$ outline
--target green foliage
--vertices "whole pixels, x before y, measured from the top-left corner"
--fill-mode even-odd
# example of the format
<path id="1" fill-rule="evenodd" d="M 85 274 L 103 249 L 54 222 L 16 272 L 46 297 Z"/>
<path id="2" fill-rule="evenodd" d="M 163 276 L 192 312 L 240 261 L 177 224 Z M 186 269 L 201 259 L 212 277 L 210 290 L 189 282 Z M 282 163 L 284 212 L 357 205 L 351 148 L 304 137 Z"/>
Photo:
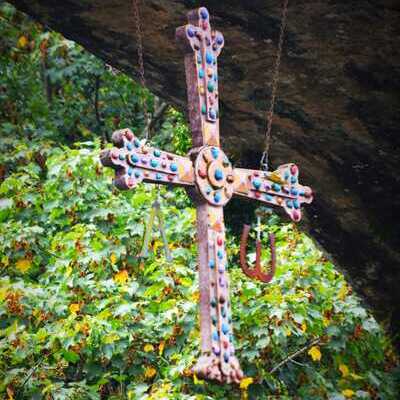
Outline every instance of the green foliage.
<path id="1" fill-rule="evenodd" d="M 388 340 L 375 320 L 362 306 L 344 279 L 316 248 L 312 241 L 291 224 L 284 224 L 274 217 L 264 223 L 263 232 L 274 231 L 277 238 L 278 270 L 272 284 L 264 285 L 246 279 L 238 266 L 238 239 L 228 235 L 233 313 L 237 352 L 247 377 L 240 389 L 203 382 L 191 375 L 190 369 L 198 356 L 199 336 L 197 309 L 198 294 L 196 266 L 195 213 L 184 191 L 162 189 L 162 204 L 173 261 L 169 264 L 163 257 L 161 240 L 155 232 L 150 258 L 144 261 L 138 259 L 145 221 L 156 190 L 146 184 L 124 194 L 114 189 L 111 183 L 112 172 L 102 168 L 98 160 L 100 142 L 106 140 L 106 133 L 124 125 L 139 129 L 143 126 L 142 103 L 147 101 L 151 111 L 157 101 L 122 74 L 115 75 L 78 46 L 24 18 L 11 7 L 3 4 L 0 8 L 1 21 L 0 130 L 0 395 L 8 399 L 238 399 L 291 398 L 314 399 L 397 399 L 396 374 L 398 361 Z M 182 115 L 168 108 L 154 143 L 183 154 L 191 144 Z M 93 83 L 101 76 L 100 125 L 93 104 Z M 51 97 L 46 96 L 48 83 L 43 77 L 43 40 L 47 43 L 46 73 L 51 83 Z M 294 359 L 287 357 L 304 348 Z"/>

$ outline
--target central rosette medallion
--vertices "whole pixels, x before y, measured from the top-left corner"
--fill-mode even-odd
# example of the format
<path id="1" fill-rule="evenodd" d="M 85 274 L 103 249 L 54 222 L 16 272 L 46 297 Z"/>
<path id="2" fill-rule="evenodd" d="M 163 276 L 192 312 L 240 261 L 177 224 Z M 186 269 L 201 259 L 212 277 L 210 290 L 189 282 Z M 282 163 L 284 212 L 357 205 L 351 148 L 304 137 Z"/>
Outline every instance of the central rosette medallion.
<path id="1" fill-rule="evenodd" d="M 229 160 L 225 154 L 220 148 L 207 146 L 201 149 L 198 154 L 195 163 L 195 173 L 197 186 L 200 192 L 207 201 L 209 203 L 216 206 L 224 206 L 231 198 L 234 191 L 233 182 L 234 184 L 234 175 L 232 166 Z"/>

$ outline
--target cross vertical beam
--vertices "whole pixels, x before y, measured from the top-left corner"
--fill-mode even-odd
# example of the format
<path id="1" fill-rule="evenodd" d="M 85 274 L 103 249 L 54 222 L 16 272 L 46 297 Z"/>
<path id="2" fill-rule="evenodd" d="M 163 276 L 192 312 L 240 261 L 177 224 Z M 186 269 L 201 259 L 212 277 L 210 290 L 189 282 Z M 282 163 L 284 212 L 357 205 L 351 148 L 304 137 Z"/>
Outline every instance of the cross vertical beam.
<path id="1" fill-rule="evenodd" d="M 176 29 L 176 38 L 185 54 L 185 66 L 189 116 L 194 148 L 191 153 L 195 166 L 195 173 L 198 178 L 197 190 L 202 196 L 192 196 L 195 200 L 197 208 L 197 225 L 200 293 L 200 310 L 201 356 L 194 370 L 199 376 L 224 382 L 239 382 L 243 375 L 237 359 L 234 353 L 233 335 L 225 243 L 225 233 L 223 207 L 233 194 L 233 188 L 224 188 L 225 175 L 233 183 L 233 171 L 229 161 L 219 148 L 220 143 L 219 132 L 218 81 L 217 59 L 224 44 L 223 35 L 219 32 L 211 30 L 208 11 L 205 7 L 191 11 L 188 15 L 189 24 Z"/>

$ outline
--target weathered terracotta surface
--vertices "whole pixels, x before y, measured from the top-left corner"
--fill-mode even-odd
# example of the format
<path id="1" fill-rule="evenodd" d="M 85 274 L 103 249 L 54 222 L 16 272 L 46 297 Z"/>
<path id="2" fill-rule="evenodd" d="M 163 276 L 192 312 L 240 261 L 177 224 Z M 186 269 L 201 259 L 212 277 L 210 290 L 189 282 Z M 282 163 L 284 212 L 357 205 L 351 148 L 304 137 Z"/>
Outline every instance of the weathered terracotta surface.
<path id="1" fill-rule="evenodd" d="M 272 166 L 291 160 L 301 166 L 303 181 L 317 190 L 315 200 L 307 210 L 308 220 L 304 225 L 344 271 L 358 293 L 364 297 L 378 318 L 385 321 L 392 333 L 397 333 L 400 325 L 400 227 L 400 134 L 400 4 L 394 0 L 324 1 L 311 0 L 289 4 L 288 34 L 282 62 L 282 72 L 273 142 Z M 279 1 L 243 0 L 183 1 L 145 0 L 143 7 L 145 61 L 148 85 L 152 91 L 182 109 L 187 105 L 182 56 L 175 43 L 175 27 L 185 24 L 187 11 L 200 5 L 207 6 L 214 17 L 213 23 L 225 36 L 225 49 L 219 60 L 221 103 L 221 129 L 222 145 L 228 153 L 244 166 L 258 167 L 264 127 L 264 116 L 270 94 L 269 83 L 279 25 Z M 15 5 L 69 38 L 77 41 L 112 65 L 131 73 L 137 62 L 130 0 L 68 0 L 61 2 L 49 0 L 11 0 Z"/>

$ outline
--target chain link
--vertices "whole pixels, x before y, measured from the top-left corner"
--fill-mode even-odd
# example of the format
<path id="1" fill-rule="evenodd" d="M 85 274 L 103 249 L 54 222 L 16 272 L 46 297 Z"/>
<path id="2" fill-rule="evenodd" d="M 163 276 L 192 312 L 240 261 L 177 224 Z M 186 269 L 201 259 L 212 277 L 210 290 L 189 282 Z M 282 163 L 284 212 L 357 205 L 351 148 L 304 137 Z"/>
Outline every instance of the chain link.
<path id="1" fill-rule="evenodd" d="M 136 30 L 137 48 L 138 63 L 139 71 L 139 75 L 140 83 L 143 89 L 147 88 L 146 87 L 145 70 L 143 56 L 143 36 L 141 22 L 139 7 L 139 0 L 133 0 L 133 13 Z M 148 112 L 146 98 L 143 103 L 143 111 L 145 123 L 144 132 L 145 138 L 147 143 L 149 136 L 149 116 Z"/>
<path id="2" fill-rule="evenodd" d="M 261 158 L 260 165 L 261 169 L 268 171 L 269 165 L 269 153 L 271 145 L 271 135 L 274 112 L 275 103 L 277 90 L 279 81 L 279 75 L 281 60 L 282 50 L 287 19 L 288 5 L 288 0 L 283 0 L 283 4 L 281 21 L 279 37 L 278 46 L 274 69 L 273 78 L 271 84 L 271 96 L 270 105 L 269 109 L 267 113 L 267 126 L 265 136 L 265 146 L 264 151 Z"/>

